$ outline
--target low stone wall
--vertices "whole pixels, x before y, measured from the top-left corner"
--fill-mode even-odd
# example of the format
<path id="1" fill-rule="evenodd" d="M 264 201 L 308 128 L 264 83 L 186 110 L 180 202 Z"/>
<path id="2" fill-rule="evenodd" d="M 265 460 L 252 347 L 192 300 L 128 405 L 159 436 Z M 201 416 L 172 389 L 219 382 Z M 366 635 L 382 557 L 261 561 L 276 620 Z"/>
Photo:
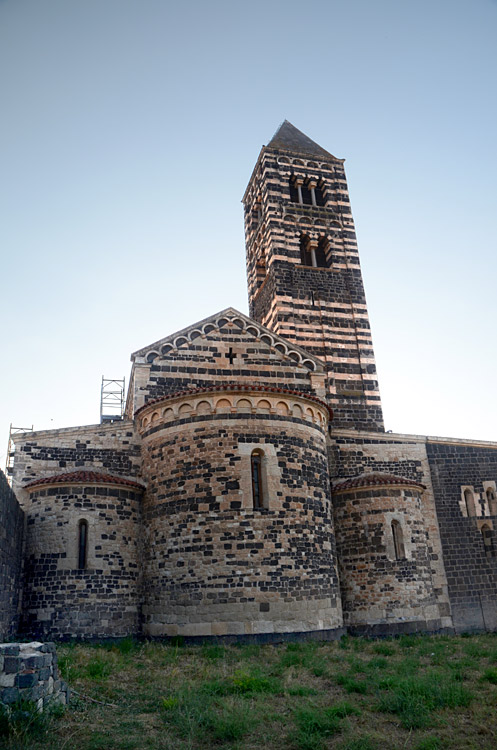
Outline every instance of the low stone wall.
<path id="1" fill-rule="evenodd" d="M 19 700 L 30 700 L 37 703 L 37 707 L 41 711 L 51 702 L 67 705 L 69 698 L 69 686 L 59 678 L 55 645 L 51 643 L 29 642 L 31 643 L 8 643 L 0 644 L 0 703 L 11 704 Z"/>

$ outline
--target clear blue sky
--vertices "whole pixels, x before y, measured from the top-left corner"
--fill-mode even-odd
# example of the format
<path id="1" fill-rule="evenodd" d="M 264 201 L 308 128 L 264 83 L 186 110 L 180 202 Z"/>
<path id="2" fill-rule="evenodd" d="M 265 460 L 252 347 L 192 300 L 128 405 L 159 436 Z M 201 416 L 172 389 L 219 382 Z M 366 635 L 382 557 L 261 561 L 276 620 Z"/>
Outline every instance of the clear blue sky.
<path id="1" fill-rule="evenodd" d="M 128 377 L 130 352 L 230 305 L 247 312 L 241 197 L 260 149 L 285 117 L 336 156 L 345 158 L 373 331 L 387 430 L 497 440 L 496 355 L 496 246 L 497 0 L 348 0 L 251 0 L 195 0 L 181 4 L 160 0 L 0 0 L 0 226 L 3 345 L 0 410 L 0 461 L 3 466 L 9 423 L 41 429 L 98 422 L 101 377 Z"/>

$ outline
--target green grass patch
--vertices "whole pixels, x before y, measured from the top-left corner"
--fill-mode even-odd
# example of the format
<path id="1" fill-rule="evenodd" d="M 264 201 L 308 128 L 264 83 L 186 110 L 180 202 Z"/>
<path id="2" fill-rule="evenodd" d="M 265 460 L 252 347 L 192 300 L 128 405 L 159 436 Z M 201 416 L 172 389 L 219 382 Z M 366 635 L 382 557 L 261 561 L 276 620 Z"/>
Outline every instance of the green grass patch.
<path id="1" fill-rule="evenodd" d="M 372 646 L 372 651 L 376 654 L 384 656 L 391 656 L 396 653 L 396 649 L 392 643 L 388 642 L 380 642 Z"/>
<path id="2" fill-rule="evenodd" d="M 497 684 L 497 668 L 489 668 L 484 671 L 482 678 L 482 680 L 485 680 L 493 684 Z"/>
<path id="3" fill-rule="evenodd" d="M 453 708 L 469 705 L 473 697 L 471 692 L 457 681 L 449 678 L 446 674 L 432 673 L 421 676 L 402 678 L 390 683 L 386 693 L 380 698 L 378 709 L 385 712 L 397 714 L 406 729 L 416 729 L 429 726 L 431 721 L 431 713 L 435 710 L 446 708 Z"/>
<path id="4" fill-rule="evenodd" d="M 63 676 L 78 693 L 61 719 L 49 718 L 49 734 L 36 733 L 16 745 L 12 736 L 0 739 L 0 748 L 31 750 L 135 750 L 209 750 L 214 747 L 235 750 L 410 750 L 450 750 L 461 747 L 496 748 L 497 709 L 495 700 L 497 663 L 497 637 L 487 634 L 464 637 L 410 636 L 382 641 L 345 637 L 340 642 L 229 646 L 210 643 L 194 647 L 170 643 L 133 641 L 128 639 L 96 645 L 64 644 L 58 648 L 59 662 Z"/>
<path id="5" fill-rule="evenodd" d="M 360 713 L 357 708 L 348 703 L 341 703 L 328 707 L 319 707 L 312 705 L 301 707 L 294 711 L 294 719 L 297 730 L 290 735 L 290 742 L 300 750 L 317 750 L 325 746 L 324 740 L 342 730 L 342 719 L 347 716 Z"/>

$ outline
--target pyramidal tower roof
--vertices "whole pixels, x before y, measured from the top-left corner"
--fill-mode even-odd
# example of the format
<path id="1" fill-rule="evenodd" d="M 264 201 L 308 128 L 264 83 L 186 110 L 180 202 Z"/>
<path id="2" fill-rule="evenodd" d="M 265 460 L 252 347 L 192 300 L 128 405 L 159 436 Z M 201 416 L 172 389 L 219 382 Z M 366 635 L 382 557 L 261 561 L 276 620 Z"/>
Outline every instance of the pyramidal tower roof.
<path id="1" fill-rule="evenodd" d="M 337 159 L 337 158 L 324 149 L 298 129 L 287 120 L 285 119 L 268 144 L 268 147 L 287 150 L 301 154 L 306 154 L 316 157 Z"/>

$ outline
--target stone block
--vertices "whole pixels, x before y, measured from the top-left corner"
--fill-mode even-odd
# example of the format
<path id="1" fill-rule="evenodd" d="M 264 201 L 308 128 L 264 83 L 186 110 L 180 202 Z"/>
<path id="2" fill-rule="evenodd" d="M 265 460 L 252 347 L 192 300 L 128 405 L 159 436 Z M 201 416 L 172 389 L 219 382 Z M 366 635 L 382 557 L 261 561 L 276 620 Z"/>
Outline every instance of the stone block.
<path id="1" fill-rule="evenodd" d="M 4 656 L 4 671 L 6 674 L 17 673 L 20 669 L 20 660 L 18 656 Z"/>
<path id="2" fill-rule="evenodd" d="M 4 688 L 0 693 L 0 702 L 7 704 L 15 703 L 19 698 L 19 690 L 15 687 Z"/>
<path id="3" fill-rule="evenodd" d="M 0 688 L 5 687 L 13 687 L 15 684 L 16 677 L 16 673 L 12 673 L 8 674 L 4 673 L 0 673 Z"/>
<path id="4" fill-rule="evenodd" d="M 23 673 L 16 675 L 16 683 L 19 688 L 30 688 L 34 686 L 38 682 L 38 678 L 36 673 L 28 673 L 22 674 Z"/>

